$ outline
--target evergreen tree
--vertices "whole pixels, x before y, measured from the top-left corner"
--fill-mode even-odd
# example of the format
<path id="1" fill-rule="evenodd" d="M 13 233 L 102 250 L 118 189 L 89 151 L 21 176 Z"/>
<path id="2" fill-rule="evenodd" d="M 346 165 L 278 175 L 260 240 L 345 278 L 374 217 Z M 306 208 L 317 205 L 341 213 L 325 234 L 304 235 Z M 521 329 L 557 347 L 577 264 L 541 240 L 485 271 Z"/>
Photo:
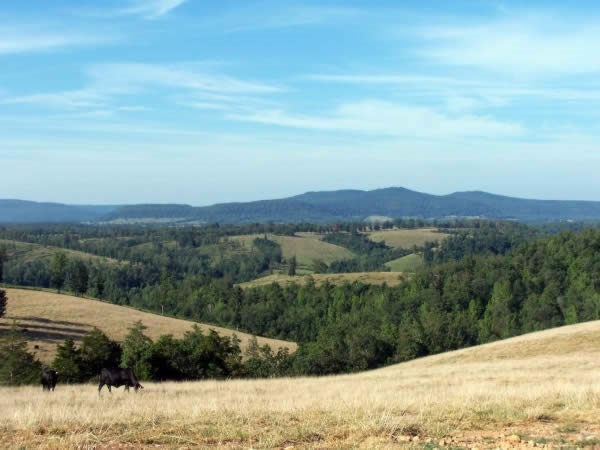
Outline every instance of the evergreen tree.
<path id="1" fill-rule="evenodd" d="M 8 298 L 5 290 L 0 289 L 0 318 L 4 316 L 6 312 L 7 302 Z"/>
<path id="2" fill-rule="evenodd" d="M 288 273 L 289 276 L 295 276 L 296 274 L 297 262 L 295 254 L 290 260 L 289 262 Z"/>
<path id="3" fill-rule="evenodd" d="M 89 277 L 89 272 L 87 267 L 85 263 L 80 259 L 76 259 L 69 265 L 67 278 L 69 282 L 68 284 L 72 291 L 79 295 L 83 295 L 87 291 L 88 287 Z"/>
<path id="4" fill-rule="evenodd" d="M 94 328 L 83 337 L 79 353 L 81 372 L 81 376 L 84 381 L 97 377 L 100 373 L 102 368 L 115 368 L 119 366 L 121 358 L 121 349 L 118 343 L 109 339 L 99 328 Z"/>
<path id="5" fill-rule="evenodd" d="M 0 282 L 4 281 L 3 280 L 3 275 L 4 263 L 7 261 L 8 257 L 8 253 L 7 249 L 5 245 L 0 245 Z"/>
<path id="6" fill-rule="evenodd" d="M 56 288 L 59 293 L 63 287 L 65 282 L 66 276 L 66 271 L 68 259 L 66 253 L 62 251 L 59 251 L 54 254 L 51 265 L 51 285 Z"/>
<path id="7" fill-rule="evenodd" d="M 151 365 L 153 345 L 151 339 L 142 333 L 147 328 L 141 321 L 137 321 L 130 329 L 122 344 L 123 350 L 121 361 L 122 366 L 132 368 L 137 377 L 142 380 L 147 380 L 151 378 L 152 372 L 152 365 Z"/>
<path id="8" fill-rule="evenodd" d="M 76 348 L 72 338 L 67 338 L 62 345 L 57 345 L 57 353 L 53 363 L 53 367 L 60 375 L 61 381 L 68 383 L 77 383 L 82 381 L 81 362 L 80 351 Z"/>
<path id="9" fill-rule="evenodd" d="M 13 385 L 30 384 L 39 381 L 41 374 L 41 365 L 32 354 L 27 351 L 27 342 L 22 332 L 18 330 L 17 323 L 14 321 L 8 334 L 4 337 L 0 339 L 0 385 Z"/>

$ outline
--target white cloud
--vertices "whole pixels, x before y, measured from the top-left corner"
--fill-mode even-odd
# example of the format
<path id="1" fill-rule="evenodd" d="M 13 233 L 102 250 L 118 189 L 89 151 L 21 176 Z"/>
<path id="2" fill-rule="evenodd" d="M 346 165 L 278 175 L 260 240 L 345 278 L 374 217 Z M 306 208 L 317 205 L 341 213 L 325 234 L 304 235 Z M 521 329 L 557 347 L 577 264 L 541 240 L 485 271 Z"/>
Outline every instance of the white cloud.
<path id="1" fill-rule="evenodd" d="M 423 27 L 415 33 L 421 40 L 422 45 L 417 49 L 417 53 L 432 63 L 454 66 L 472 67 L 509 75 L 522 75 L 538 77 L 552 77 L 564 75 L 592 74 L 600 72 L 600 57 L 597 50 L 600 45 L 600 22 L 595 20 L 577 19 L 557 15 L 556 17 L 525 15 L 521 18 L 502 20 L 474 25 L 454 26 L 441 25 Z"/>
<path id="2" fill-rule="evenodd" d="M 107 37 L 88 35 L 80 33 L 47 31 L 38 29 L 33 29 L 32 27 L 6 28 L 0 27 L 0 55 L 5 54 L 12 54 L 51 50 L 61 48 L 68 47 L 92 45 L 107 42 L 115 39 Z"/>
<path id="3" fill-rule="evenodd" d="M 329 131 L 338 131 L 424 138 L 428 139 L 468 137 L 517 137 L 524 134 L 524 130 L 520 124 L 509 122 L 502 122 L 486 116 L 462 115 L 450 116 L 430 108 L 419 106 L 400 106 L 389 102 L 374 100 L 342 104 L 330 115 L 293 115 L 280 110 L 268 110 L 247 114 L 230 114 L 226 117 L 232 119 L 287 127 Z"/>
<path id="4" fill-rule="evenodd" d="M 183 4 L 187 0 L 134 0 L 129 7 L 118 10 L 117 13 L 124 15 L 140 15 L 147 19 L 155 19 L 168 13 Z"/>
<path id="5" fill-rule="evenodd" d="M 218 93 L 248 93 L 257 94 L 279 92 L 281 88 L 264 83 L 247 81 L 224 75 L 210 73 L 179 66 L 173 66 L 137 63 L 113 63 L 93 66 L 89 72 L 97 84 L 130 88 L 134 88 L 146 85 L 160 85 L 169 87 Z"/>
<path id="6" fill-rule="evenodd" d="M 96 108 L 105 105 L 107 100 L 106 96 L 92 89 L 80 89 L 75 90 L 51 93 L 42 93 L 10 98 L 4 100 L 0 102 L 4 104 L 18 104 L 41 105 L 49 107 L 70 109 L 87 108 Z"/>
<path id="7" fill-rule="evenodd" d="M 219 16 L 212 16 L 203 25 L 229 32 L 237 32 L 270 29 L 277 29 L 306 26 L 316 26 L 341 24 L 364 17 L 365 12 L 356 8 L 332 6 L 317 6 L 304 4 L 295 4 L 288 2 L 275 1 L 271 2 L 254 3 L 246 7 L 231 10 Z"/>

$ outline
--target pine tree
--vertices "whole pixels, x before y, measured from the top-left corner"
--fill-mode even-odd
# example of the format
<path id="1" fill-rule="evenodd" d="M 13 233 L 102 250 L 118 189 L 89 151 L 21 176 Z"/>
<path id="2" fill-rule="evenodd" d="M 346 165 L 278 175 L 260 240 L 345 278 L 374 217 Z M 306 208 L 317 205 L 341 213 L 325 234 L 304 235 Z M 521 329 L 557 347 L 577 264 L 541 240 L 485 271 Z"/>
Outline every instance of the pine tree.
<path id="1" fill-rule="evenodd" d="M 8 334 L 0 340 L 0 385 L 13 385 L 30 384 L 38 381 L 41 373 L 41 365 L 32 354 L 27 351 L 27 342 L 23 334 L 18 328 L 17 323 L 14 321 Z"/>
<path id="2" fill-rule="evenodd" d="M 7 302 L 8 298 L 7 297 L 6 291 L 0 289 L 0 318 L 4 316 L 6 312 Z"/>
<path id="3" fill-rule="evenodd" d="M 67 257 L 63 251 L 59 251 L 54 254 L 53 259 L 51 265 L 51 285 L 56 288 L 59 293 L 63 287 L 65 282 L 66 277 Z"/>
<path id="4" fill-rule="evenodd" d="M 141 321 L 137 321 L 130 329 L 122 344 L 123 350 L 121 361 L 122 366 L 132 368 L 137 377 L 142 380 L 146 380 L 151 377 L 152 369 L 151 363 L 152 353 L 152 340 L 142 333 L 147 328 Z"/>
<path id="5" fill-rule="evenodd" d="M 57 345 L 57 353 L 53 363 L 53 367 L 60 375 L 60 380 L 69 383 L 77 383 L 82 381 L 80 350 L 76 349 L 72 338 L 67 338 L 62 345 Z"/>

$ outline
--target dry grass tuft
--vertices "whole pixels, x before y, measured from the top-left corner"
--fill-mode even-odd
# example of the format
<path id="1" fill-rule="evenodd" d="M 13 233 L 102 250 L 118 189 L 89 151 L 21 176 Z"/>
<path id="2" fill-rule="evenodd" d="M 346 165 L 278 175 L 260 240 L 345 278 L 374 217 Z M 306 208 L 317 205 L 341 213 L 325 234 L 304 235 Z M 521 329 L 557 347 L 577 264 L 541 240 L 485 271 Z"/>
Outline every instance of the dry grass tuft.
<path id="1" fill-rule="evenodd" d="M 42 393 L 40 388 L 0 388 L 0 439 L 6 448 L 20 446 L 50 448 L 132 445 L 141 447 L 282 448 L 378 448 L 469 447 L 488 448 L 519 446 L 541 446 L 543 442 L 576 447 L 600 442 L 600 321 L 532 334 L 484 346 L 429 357 L 361 374 L 318 378 L 212 381 L 185 383 L 144 384 L 146 389 L 137 394 L 120 392 L 98 396 L 95 386 L 59 386 L 53 394 Z"/>

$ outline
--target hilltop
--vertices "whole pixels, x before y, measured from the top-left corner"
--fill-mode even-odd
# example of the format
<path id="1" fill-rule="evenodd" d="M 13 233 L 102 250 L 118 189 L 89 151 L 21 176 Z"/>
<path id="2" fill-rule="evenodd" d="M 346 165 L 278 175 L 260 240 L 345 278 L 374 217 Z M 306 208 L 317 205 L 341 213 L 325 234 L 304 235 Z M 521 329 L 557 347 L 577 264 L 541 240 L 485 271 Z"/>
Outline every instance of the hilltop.
<path id="1" fill-rule="evenodd" d="M 363 221 L 373 217 L 437 219 L 460 217 L 481 217 L 493 219 L 507 219 L 527 222 L 600 220 L 600 201 L 534 200 L 498 195 L 480 191 L 457 192 L 446 195 L 434 195 L 415 191 L 400 187 L 390 187 L 370 191 L 346 190 L 309 192 L 291 197 L 247 202 L 236 202 L 194 207 L 182 204 L 150 204 L 94 206 L 28 202 L 19 200 L 0 200 L 0 223 L 60 222 L 143 223 L 174 223 L 190 225 L 212 223 L 232 224 L 253 223 L 331 223 L 343 221 Z"/>
<path id="2" fill-rule="evenodd" d="M 31 349 L 41 361 L 49 363 L 53 360 L 57 344 L 62 344 L 65 338 L 70 337 L 78 344 L 83 336 L 94 327 L 98 327 L 111 338 L 118 341 L 123 340 L 129 329 L 139 319 L 148 327 L 147 334 L 153 340 L 164 334 L 171 334 L 175 337 L 180 337 L 194 325 L 198 325 L 203 332 L 213 329 L 221 335 L 230 336 L 235 332 L 239 339 L 242 348 L 246 347 L 251 336 L 244 333 L 221 327 L 149 313 L 92 299 L 43 291 L 9 288 L 6 289 L 9 299 L 6 317 L 0 319 L 0 334 L 7 331 L 15 319 L 24 330 Z M 295 343 L 281 340 L 258 337 L 259 345 L 267 344 L 275 350 L 280 347 L 289 348 L 292 352 L 297 348 Z"/>
<path id="3" fill-rule="evenodd" d="M 236 448 L 351 448 L 436 448 L 587 447 L 600 444 L 600 387 L 597 376 L 600 366 L 600 320 L 525 335 L 476 347 L 431 356 L 377 370 L 350 375 L 310 378 L 213 381 L 182 383 L 145 383 L 145 390 L 136 395 L 117 392 L 99 398 L 94 386 L 59 386 L 52 397 L 38 395 L 38 387 L 2 388 L 0 399 L 0 438 L 6 446 L 54 447 L 59 436 L 61 445 L 78 446 L 113 445 Z"/>

